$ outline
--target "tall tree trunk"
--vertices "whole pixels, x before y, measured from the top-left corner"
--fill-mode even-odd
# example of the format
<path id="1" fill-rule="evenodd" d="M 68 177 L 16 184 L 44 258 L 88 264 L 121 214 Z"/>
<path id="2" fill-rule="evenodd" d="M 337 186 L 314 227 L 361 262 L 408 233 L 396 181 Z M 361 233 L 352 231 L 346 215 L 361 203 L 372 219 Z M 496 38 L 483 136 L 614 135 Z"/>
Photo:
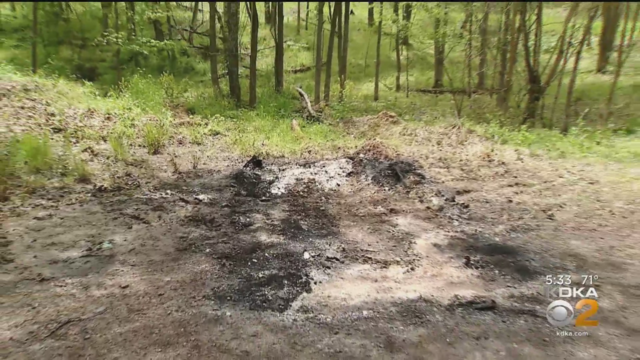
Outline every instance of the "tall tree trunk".
<path id="1" fill-rule="evenodd" d="M 330 100 L 332 67 L 333 52 L 335 39 L 337 31 L 337 23 L 341 17 L 342 7 L 342 2 L 334 2 L 334 6 L 333 15 L 331 21 L 331 27 L 329 36 L 329 40 L 327 52 L 326 69 L 325 73 L 324 96 L 324 101 L 328 104 Z"/>
<path id="2" fill-rule="evenodd" d="M 518 19 L 519 3 L 511 3 L 511 17 L 509 27 L 509 57 L 506 78 L 506 82 L 503 93 L 504 93 L 504 98 L 502 110 L 506 112 L 509 106 L 510 98 L 513 86 L 513 77 L 517 60 L 517 51 L 521 34 L 521 26 L 517 23 Z"/>
<path id="3" fill-rule="evenodd" d="M 13 2 L 10 2 L 10 7 L 12 12 L 15 14 L 17 11 L 16 7 L 15 2 L 11 1 Z"/>
<path id="4" fill-rule="evenodd" d="M 301 29 L 301 2 L 297 2 L 297 35 L 300 35 Z"/>
<path id="5" fill-rule="evenodd" d="M 382 36 L 382 26 L 383 6 L 383 2 L 380 2 L 380 6 L 378 24 L 378 30 L 376 50 L 376 62 L 375 71 L 374 94 L 374 101 L 379 101 L 379 89 L 380 67 L 381 44 Z"/>
<path id="6" fill-rule="evenodd" d="M 341 55 L 342 57 L 341 66 L 339 70 L 340 88 L 340 101 L 344 100 L 344 92 L 346 88 L 346 83 L 348 63 L 349 34 L 350 20 L 350 12 L 351 10 L 349 1 L 346 1 L 344 8 L 344 18 L 342 48 Z"/>
<path id="7" fill-rule="evenodd" d="M 467 96 L 471 99 L 472 91 L 472 68 L 473 46 L 473 3 L 468 1 L 467 6 L 468 29 L 467 45 L 466 58 L 467 80 Z"/>
<path id="8" fill-rule="evenodd" d="M 577 47 L 574 60 L 574 63 L 570 79 L 568 85 L 565 107 L 565 115 L 563 123 L 561 127 L 561 133 L 567 134 L 569 129 L 569 121 L 571 117 L 571 111 L 573 99 L 573 93 L 577 79 L 579 63 L 581 58 L 581 54 L 587 38 L 591 36 L 591 30 L 593 22 L 597 15 L 599 7 L 596 3 L 590 10 L 587 21 L 583 29 L 583 35 Z"/>
<path id="9" fill-rule="evenodd" d="M 165 40 L 163 31 L 162 26 L 162 24 L 159 19 L 155 18 L 152 20 L 152 24 L 154 29 L 155 40 L 161 42 Z M 153 2 L 152 5 L 155 10 L 157 10 L 159 6 L 159 2 Z"/>
<path id="10" fill-rule="evenodd" d="M 488 44 L 488 27 L 490 11 L 490 3 L 485 1 L 484 8 L 484 13 L 479 25 L 480 46 L 479 53 L 479 63 L 478 76 L 477 89 L 484 89 L 486 85 L 485 84 L 487 62 Z"/>
<path id="11" fill-rule="evenodd" d="M 514 3 L 508 2 L 505 6 L 502 24 L 501 28 L 499 61 L 500 63 L 498 81 L 498 87 L 500 91 L 497 96 L 497 106 L 504 110 L 505 108 L 505 93 L 506 85 L 507 61 L 509 49 L 509 40 L 511 16 L 511 9 Z"/>
<path id="12" fill-rule="evenodd" d="M 611 85 L 607 100 L 604 121 L 604 125 L 607 124 L 611 116 L 611 109 L 613 102 L 614 94 L 626 59 L 623 55 L 625 46 L 628 50 L 629 53 L 633 44 L 633 40 L 635 35 L 639 12 L 640 10 L 640 5 L 636 4 L 636 9 L 633 16 L 632 25 L 628 39 L 625 45 L 625 38 L 629 22 L 631 11 L 631 6 L 629 2 L 625 2 L 625 7 L 622 33 L 620 37 L 617 53 L 617 58 L 614 79 Z"/>
<path id="13" fill-rule="evenodd" d="M 171 2 L 166 0 L 165 5 L 167 13 L 166 16 L 166 20 L 168 32 L 168 38 L 169 40 L 173 40 L 174 38 L 171 20 L 171 16 L 170 15 L 172 12 Z"/>
<path id="14" fill-rule="evenodd" d="M 373 27 L 375 23 L 374 8 L 374 2 L 368 2 L 368 25 L 369 27 Z"/>
<path id="15" fill-rule="evenodd" d="M 212 86 L 214 90 L 214 93 L 219 93 L 221 92 L 219 80 L 218 67 L 218 51 L 217 42 L 216 13 L 216 2 L 209 2 L 209 40 L 210 42 L 209 47 L 210 57 L 209 55 L 210 63 L 210 69 Z M 253 28 L 252 31 L 253 34 Z"/>
<path id="16" fill-rule="evenodd" d="M 446 33 L 448 10 L 448 4 L 444 2 L 444 6 L 440 3 L 436 3 L 436 7 L 438 11 L 434 21 L 434 81 L 433 88 L 442 88 L 444 85 L 444 67 L 445 59 Z"/>
<path id="17" fill-rule="evenodd" d="M 316 105 L 320 103 L 321 97 L 322 63 L 323 35 L 323 29 L 324 15 L 323 13 L 325 2 L 317 2 L 317 20 L 316 32 L 315 65 L 314 93 L 314 104 Z"/>
<path id="18" fill-rule="evenodd" d="M 403 5 L 403 22 L 402 45 L 404 46 L 408 46 L 409 44 L 409 26 L 411 21 L 412 13 L 412 3 L 410 2 L 405 2 Z"/>
<path id="19" fill-rule="evenodd" d="M 135 19 L 135 2 L 125 2 L 125 6 L 127 23 L 128 27 L 127 30 L 128 40 L 132 40 L 131 39 L 136 37 L 137 36 Z"/>
<path id="20" fill-rule="evenodd" d="M 401 89 L 401 81 L 400 83 L 401 75 L 401 61 L 400 48 L 401 44 L 400 42 L 401 38 L 400 36 L 401 26 L 399 12 L 399 3 L 394 1 L 394 5 L 393 9 L 395 17 L 396 28 L 395 41 L 396 68 L 395 91 L 400 93 Z"/>
<path id="21" fill-rule="evenodd" d="M 275 89 L 277 93 L 281 93 L 283 89 L 284 81 L 283 82 L 284 66 L 284 21 L 283 2 L 276 2 L 276 14 L 273 16 L 277 18 L 276 35 L 275 69 Z"/>
<path id="22" fill-rule="evenodd" d="M 343 23 L 344 9 L 341 9 L 341 13 L 337 20 L 337 30 L 336 35 L 337 45 L 337 49 L 338 71 L 338 75 L 339 77 L 339 72 L 342 66 L 341 61 L 342 63 L 342 52 L 343 46 L 342 48 L 343 34 Z"/>
<path id="23" fill-rule="evenodd" d="M 110 29 L 109 24 L 109 14 L 111 14 L 112 8 L 112 3 L 110 2 L 101 2 L 102 16 L 102 27 L 103 33 L 105 33 Z"/>
<path id="24" fill-rule="evenodd" d="M 253 108 L 256 106 L 257 100 L 257 55 L 258 47 L 259 25 L 257 7 L 255 2 L 250 2 L 251 14 L 251 29 L 250 52 L 250 78 L 249 83 L 250 91 L 249 102 L 249 106 Z"/>
<path id="25" fill-rule="evenodd" d="M 602 7 L 602 26 L 599 44 L 599 51 L 596 70 L 597 73 L 602 73 L 607 67 L 610 55 L 613 50 L 621 13 L 621 2 L 603 2 Z"/>
<path id="26" fill-rule="evenodd" d="M 239 63 L 240 59 L 239 48 L 239 8 L 240 2 L 224 2 L 224 16 L 226 31 L 225 49 L 227 61 L 227 68 L 229 84 L 229 92 L 230 96 L 235 102 L 237 107 L 241 105 L 241 93 L 239 77 Z"/>
<path id="27" fill-rule="evenodd" d="M 563 56 L 562 64 L 559 71 L 558 76 L 558 82 L 552 106 L 548 124 L 547 128 L 553 129 L 555 122 L 555 111 L 561 92 L 563 84 L 566 67 L 571 56 L 570 47 L 569 45 Z M 577 28 L 574 26 L 569 36 L 567 44 L 573 44 L 574 35 Z"/>
<path id="28" fill-rule="evenodd" d="M 306 8 L 305 25 L 305 31 L 308 31 L 308 27 L 309 13 L 309 1 L 307 1 L 306 4 Z"/>
<path id="29" fill-rule="evenodd" d="M 32 31 L 31 48 L 31 52 L 32 74 L 36 74 L 38 69 L 37 62 L 37 48 L 38 26 L 38 2 L 32 2 Z"/>
<path id="30" fill-rule="evenodd" d="M 276 2 L 272 2 L 271 5 L 271 18 L 270 16 L 271 24 L 271 30 L 272 28 L 275 32 L 277 25 L 277 13 L 278 3 Z"/>
<path id="31" fill-rule="evenodd" d="M 537 36 L 534 39 L 534 48 L 532 53 L 529 45 L 530 41 L 527 20 L 527 3 L 521 3 L 520 20 L 520 25 L 524 38 L 523 42 L 524 54 L 526 68 L 528 81 L 527 100 L 522 121 L 523 125 L 536 118 L 539 103 L 542 97 L 543 91 L 539 69 L 539 62 L 540 64 L 539 53 L 536 49 L 536 45 Z M 534 32 L 537 34 L 540 26 L 539 18 L 536 18 Z M 538 1 L 538 9 L 540 9 L 542 3 Z"/>
<path id="32" fill-rule="evenodd" d="M 191 20 L 189 27 L 191 31 L 189 32 L 188 39 L 188 43 L 193 46 L 194 33 L 196 25 L 197 17 L 199 10 L 199 2 L 197 1 L 195 2 L 194 2 Z"/>
<path id="33" fill-rule="evenodd" d="M 116 75 L 116 84 L 119 89 L 122 81 L 122 71 L 120 61 L 121 51 L 121 47 L 119 43 L 116 43 L 115 61 Z M 116 35 L 119 35 L 120 29 L 119 19 L 118 2 L 114 2 L 114 26 Z"/>

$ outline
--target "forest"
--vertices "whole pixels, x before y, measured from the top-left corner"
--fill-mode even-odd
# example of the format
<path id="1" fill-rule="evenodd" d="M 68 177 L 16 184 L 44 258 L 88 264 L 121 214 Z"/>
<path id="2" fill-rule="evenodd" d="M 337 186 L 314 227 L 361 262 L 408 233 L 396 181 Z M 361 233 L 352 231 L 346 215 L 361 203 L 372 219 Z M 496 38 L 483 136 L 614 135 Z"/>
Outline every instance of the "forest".
<path id="1" fill-rule="evenodd" d="M 640 97 L 639 2 L 16 2 L 0 2 L 0 319 L 0 356 L 8 358 L 210 358 L 505 358 L 632 358 L 640 349 L 635 337 L 640 310 L 638 270 L 640 195 Z M 550 296 L 539 288 L 547 275 L 598 278 L 599 307 L 588 311 L 600 325 L 557 327 L 549 317 Z M 558 331 L 581 330 L 574 338 Z"/>

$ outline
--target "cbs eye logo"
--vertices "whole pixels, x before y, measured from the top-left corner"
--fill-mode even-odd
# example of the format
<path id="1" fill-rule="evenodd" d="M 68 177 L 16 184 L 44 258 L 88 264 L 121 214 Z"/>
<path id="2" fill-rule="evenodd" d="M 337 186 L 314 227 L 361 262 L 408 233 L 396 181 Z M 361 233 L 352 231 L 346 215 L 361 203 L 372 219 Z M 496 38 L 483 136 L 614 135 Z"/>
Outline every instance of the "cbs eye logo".
<path id="1" fill-rule="evenodd" d="M 562 300 L 553 301 L 548 307 L 546 315 L 549 322 L 552 326 L 560 327 L 568 325 L 572 323 L 575 313 L 574 308 L 569 302 Z M 577 316 L 575 320 L 575 326 L 598 326 L 599 322 L 596 320 L 588 320 L 589 318 L 597 313 L 599 307 L 597 301 L 592 299 L 583 299 L 576 303 L 575 310 L 579 310 L 588 305 L 589 309 Z"/>

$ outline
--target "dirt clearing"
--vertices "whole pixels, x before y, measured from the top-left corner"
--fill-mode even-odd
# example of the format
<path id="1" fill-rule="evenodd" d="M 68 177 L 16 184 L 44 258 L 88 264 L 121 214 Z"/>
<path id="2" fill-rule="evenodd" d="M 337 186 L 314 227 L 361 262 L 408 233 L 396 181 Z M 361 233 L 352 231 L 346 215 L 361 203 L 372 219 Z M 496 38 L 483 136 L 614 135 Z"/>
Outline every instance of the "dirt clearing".
<path id="1" fill-rule="evenodd" d="M 242 159 L 221 151 L 196 170 L 170 173 L 170 156 L 158 154 L 146 167 L 126 166 L 109 186 L 81 185 L 41 189 L 25 200 L 3 203 L 3 228 L 0 237 L 0 354 L 7 358 L 323 358 L 394 358 L 534 359 L 539 358 L 631 359 L 639 353 L 639 310 L 638 251 L 637 202 L 619 197 L 611 187 L 593 182 L 586 169 L 575 167 L 569 176 L 564 165 L 528 159 L 529 163 L 485 154 L 469 141 L 458 155 L 444 150 L 420 156 L 411 146 L 399 152 L 371 142 L 349 157 L 318 161 Z M 541 291 L 544 275 L 599 274 L 600 326 L 588 329 L 589 337 L 562 337 L 546 320 L 547 300 Z M 566 197 L 580 192 L 593 198 Z M 452 162 L 446 156 L 459 156 L 459 161 Z"/>

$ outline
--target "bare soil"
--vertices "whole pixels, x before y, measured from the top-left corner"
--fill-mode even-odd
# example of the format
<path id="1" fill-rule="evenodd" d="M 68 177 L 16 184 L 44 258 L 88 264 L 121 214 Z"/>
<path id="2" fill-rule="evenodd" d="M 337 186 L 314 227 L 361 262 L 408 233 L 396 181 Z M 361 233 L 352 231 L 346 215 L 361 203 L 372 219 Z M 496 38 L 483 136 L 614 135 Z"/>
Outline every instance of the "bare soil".
<path id="1" fill-rule="evenodd" d="M 207 157 L 198 169 L 172 173 L 168 154 L 152 156 L 145 165 L 120 165 L 110 170 L 111 182 L 43 188 L 27 198 L 2 204 L 2 232 L 0 240 L 0 356 L 11 359 L 78 358 L 133 359 L 239 358 L 524 359 L 637 359 L 640 353 L 640 245 L 637 187 L 608 177 L 627 173 L 614 165 L 592 165 L 548 161 L 500 150 L 462 130 L 439 132 L 414 134 L 419 141 L 396 151 L 368 144 L 350 157 L 325 160 L 266 160 L 245 167 L 247 161 L 216 145 L 216 155 Z M 589 337 L 560 337 L 545 318 L 548 301 L 542 293 L 544 275 L 598 274 L 599 327 L 579 329 L 589 331 Z M 95 146 L 92 166 L 108 163 L 108 145 Z M 186 147 L 169 150 L 185 154 L 202 149 Z"/>

